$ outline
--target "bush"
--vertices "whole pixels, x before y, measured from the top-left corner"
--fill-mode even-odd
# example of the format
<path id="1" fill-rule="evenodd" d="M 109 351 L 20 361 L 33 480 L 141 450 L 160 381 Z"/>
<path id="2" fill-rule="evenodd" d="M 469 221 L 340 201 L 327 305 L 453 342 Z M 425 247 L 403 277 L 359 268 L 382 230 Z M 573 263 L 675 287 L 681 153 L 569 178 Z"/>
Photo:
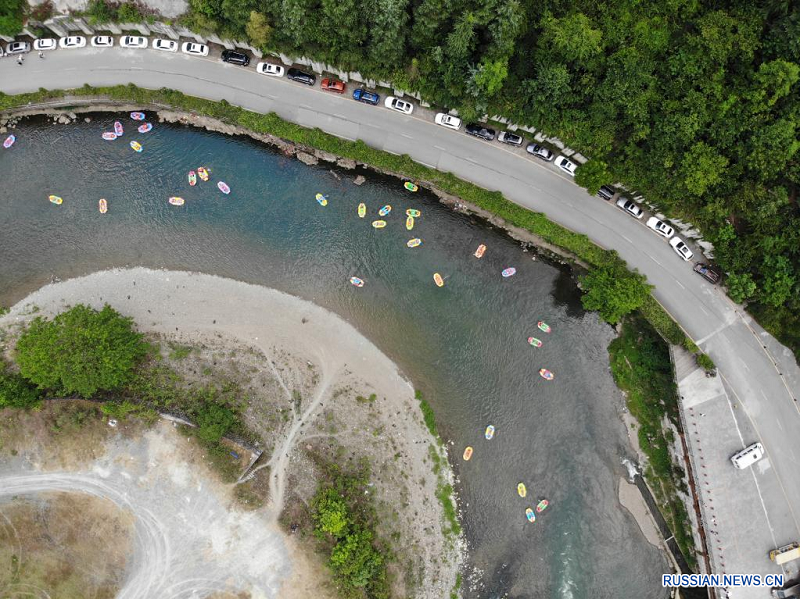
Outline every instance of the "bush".
<path id="1" fill-rule="evenodd" d="M 23 23 L 23 12 L 27 2 L 23 0 L 0 0 L 0 35 L 12 37 L 17 35 L 22 31 Z"/>
<path id="2" fill-rule="evenodd" d="M 85 12 L 85 15 L 90 25 L 95 25 L 107 23 L 114 21 L 116 18 L 116 12 L 109 3 L 104 0 L 91 0 Z"/>
<path id="3" fill-rule="evenodd" d="M 30 408 L 36 406 L 39 402 L 41 393 L 40 390 L 18 374 L 6 371 L 0 372 L 0 408 L 10 407 L 17 408 Z"/>
<path id="4" fill-rule="evenodd" d="M 580 186 L 586 188 L 589 194 L 593 195 L 597 194 L 601 186 L 607 184 L 612 180 L 612 176 L 609 171 L 606 163 L 600 160 L 591 160 L 578 167 L 575 176 L 575 182 Z"/>
<path id="5" fill-rule="evenodd" d="M 696 354 L 696 361 L 699 366 L 710 372 L 715 369 L 715 364 L 711 358 L 707 354 L 703 353 L 698 353 L 700 354 Z"/>
<path id="6" fill-rule="evenodd" d="M 237 421 L 236 416 L 232 410 L 224 406 L 217 403 L 205 403 L 197 411 L 195 419 L 198 428 L 196 431 L 197 436 L 203 440 L 212 443 L 218 443 Z"/>
<path id="7" fill-rule="evenodd" d="M 51 322 L 39 316 L 32 321 L 27 330 L 20 336 L 16 349 L 16 359 L 22 375 L 41 389 L 51 389 L 58 393 L 79 395 L 88 399 L 100 391 L 111 391 L 121 388 L 133 378 L 135 368 L 147 354 L 148 346 L 141 334 L 133 330 L 131 319 L 122 316 L 107 304 L 100 312 L 83 305 L 78 305 L 57 316 Z"/>

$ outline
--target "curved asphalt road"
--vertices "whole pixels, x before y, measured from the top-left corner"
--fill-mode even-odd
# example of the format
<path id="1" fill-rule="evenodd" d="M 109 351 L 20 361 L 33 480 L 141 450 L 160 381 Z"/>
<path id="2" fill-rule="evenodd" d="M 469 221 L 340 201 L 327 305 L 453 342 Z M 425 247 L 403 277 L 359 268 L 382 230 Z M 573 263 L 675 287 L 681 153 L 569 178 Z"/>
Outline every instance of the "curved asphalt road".
<path id="1" fill-rule="evenodd" d="M 56 89 L 131 83 L 147 88 L 169 87 L 197 97 L 226 101 L 257 112 L 273 112 L 290 121 L 350 139 L 360 139 L 371 146 L 397 154 L 406 153 L 419 162 L 454 174 L 488 189 L 501 191 L 506 197 L 592 239 L 601 246 L 615 249 L 628 264 L 645 274 L 655 288 L 655 296 L 717 364 L 736 400 L 745 408 L 737 420 L 748 443 L 761 438 L 777 476 L 764 499 L 769 513 L 777 516 L 779 540 L 800 540 L 800 427 L 800 371 L 791 353 L 767 334 L 720 291 L 692 272 L 691 265 L 680 261 L 667 242 L 610 203 L 589 195 L 556 167 L 528 157 L 523 150 L 489 143 L 434 125 L 431 113 L 417 107 L 412 117 L 355 102 L 348 93 L 341 96 L 281 79 L 259 75 L 253 69 L 223 64 L 215 56 L 205 59 L 149 50 L 113 49 L 57 50 L 41 61 L 31 52 L 21 67 L 11 58 L 0 59 L 0 91 L 9 94 L 34 91 L 41 87 Z"/>

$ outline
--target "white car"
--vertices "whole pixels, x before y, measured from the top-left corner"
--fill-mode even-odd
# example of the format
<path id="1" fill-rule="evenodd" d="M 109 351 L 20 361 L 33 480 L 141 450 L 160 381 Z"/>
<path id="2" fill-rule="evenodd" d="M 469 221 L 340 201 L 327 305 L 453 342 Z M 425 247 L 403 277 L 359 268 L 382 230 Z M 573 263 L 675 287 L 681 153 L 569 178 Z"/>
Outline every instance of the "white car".
<path id="1" fill-rule="evenodd" d="M 385 100 L 385 107 L 394 110 L 401 112 L 405 114 L 410 115 L 413 111 L 413 106 L 411 103 L 392 96 L 388 96 Z"/>
<path id="2" fill-rule="evenodd" d="M 30 52 L 31 48 L 29 42 L 12 42 L 7 45 L 5 49 L 6 55 L 13 55 L 26 53 Z"/>
<path id="3" fill-rule="evenodd" d="M 563 156 L 558 156 L 555 160 L 555 165 L 557 166 L 571 176 L 574 176 L 577 168 L 577 164 L 573 163 L 567 158 Z"/>
<path id="4" fill-rule="evenodd" d="M 120 39 L 120 46 L 124 48 L 143 49 L 147 48 L 149 40 L 142 36 L 125 36 Z"/>
<path id="5" fill-rule="evenodd" d="M 689 261 L 693 258 L 693 253 L 690 249 L 679 237 L 675 236 L 669 242 L 670 245 L 681 258 L 685 261 Z"/>
<path id="6" fill-rule="evenodd" d="M 202 56 L 208 56 L 209 50 L 208 46 L 206 45 L 194 42 L 184 42 L 181 48 L 182 52 L 189 55 Z"/>
<path id="7" fill-rule="evenodd" d="M 435 116 L 435 123 L 444 127 L 450 128 L 454 130 L 459 130 L 461 126 L 462 122 L 460 118 L 444 113 L 439 112 Z"/>
<path id="8" fill-rule="evenodd" d="M 86 39 L 81 36 L 71 36 L 67 37 L 64 37 L 59 40 L 59 46 L 63 49 L 69 49 L 82 48 L 86 46 Z"/>
<path id="9" fill-rule="evenodd" d="M 99 47 L 103 48 L 108 47 L 113 47 L 114 43 L 114 38 L 111 36 L 94 36 L 91 40 L 92 47 Z"/>
<path id="10" fill-rule="evenodd" d="M 55 50 L 58 46 L 58 41 L 52 38 L 43 38 L 34 40 L 33 47 L 35 51 L 46 51 Z"/>
<path id="11" fill-rule="evenodd" d="M 168 40 L 159 38 L 154 40 L 152 44 L 152 48 L 156 50 L 167 52 L 177 52 L 178 48 L 178 42 L 172 40 Z"/>
<path id="12" fill-rule="evenodd" d="M 256 68 L 257 72 L 266 75 L 278 77 L 283 77 L 285 73 L 285 69 L 283 66 L 271 63 L 265 62 L 259 62 Z"/>
<path id="13" fill-rule="evenodd" d="M 624 197 L 620 197 L 616 203 L 617 207 L 623 210 L 627 213 L 635 218 L 640 219 L 643 217 L 644 213 L 642 209 L 630 199 Z"/>
<path id="14" fill-rule="evenodd" d="M 662 221 L 655 217 L 650 217 L 646 223 L 647 226 L 659 234 L 667 239 L 669 239 L 673 236 L 674 232 L 673 228 Z"/>

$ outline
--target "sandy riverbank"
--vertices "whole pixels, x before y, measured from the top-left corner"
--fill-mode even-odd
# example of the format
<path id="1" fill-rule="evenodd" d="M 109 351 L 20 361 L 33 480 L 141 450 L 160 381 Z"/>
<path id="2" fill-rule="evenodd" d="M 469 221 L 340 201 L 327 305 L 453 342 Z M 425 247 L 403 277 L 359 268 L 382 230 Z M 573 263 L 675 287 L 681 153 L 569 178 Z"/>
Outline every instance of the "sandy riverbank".
<path id="1" fill-rule="evenodd" d="M 393 566 L 397 572 L 413 572 L 413 576 L 400 576 L 394 587 L 400 596 L 442 598 L 452 590 L 461 561 L 461 541 L 443 534 L 444 513 L 435 496 L 438 479 L 432 468 L 430 451 L 441 451 L 425 427 L 411 386 L 389 359 L 349 324 L 318 306 L 274 290 L 208 275 L 137 268 L 105 271 L 43 287 L 13 307 L 0 323 L 12 329 L 36 315 L 52 316 L 79 302 L 98 308 L 107 303 L 135 321 L 140 330 L 188 345 L 226 353 L 233 361 L 239 354 L 253 381 L 263 375 L 264 398 L 254 397 L 247 417 L 256 432 L 263 415 L 280 404 L 288 415 L 279 425 L 269 427 L 272 437 L 264 444 L 269 448 L 270 502 L 263 512 L 269 521 L 291 519 L 293 509 L 308 503 L 315 489 L 314 452 L 333 456 L 345 463 L 365 457 L 371 462 L 376 503 L 387 516 L 378 533 L 396 538 L 395 549 L 402 563 Z M 310 560 L 287 558 L 295 568 Z M 453 480 L 448 467 L 441 476 Z M 374 394 L 374 401 L 363 401 Z"/>

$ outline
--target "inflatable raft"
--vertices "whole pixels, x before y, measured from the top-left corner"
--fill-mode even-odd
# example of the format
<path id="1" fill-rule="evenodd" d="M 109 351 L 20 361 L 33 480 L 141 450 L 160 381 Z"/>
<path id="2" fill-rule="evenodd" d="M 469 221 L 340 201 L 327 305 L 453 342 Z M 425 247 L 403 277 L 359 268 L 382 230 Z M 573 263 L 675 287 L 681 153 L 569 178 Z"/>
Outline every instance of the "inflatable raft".
<path id="1" fill-rule="evenodd" d="M 131 141 L 130 143 L 130 147 L 135 151 L 138 153 L 142 152 L 143 148 L 143 147 L 139 142 L 135 141 Z"/>
<path id="2" fill-rule="evenodd" d="M 516 274 L 516 269 L 512 267 L 504 269 L 501 273 L 501 274 L 504 278 L 508 278 Z"/>
<path id="3" fill-rule="evenodd" d="M 523 498 L 527 496 L 527 491 L 526 487 L 524 483 L 520 482 L 517 487 L 517 489 L 519 496 Z"/>
<path id="4" fill-rule="evenodd" d="M 382 220 L 377 220 L 372 222 L 372 226 L 377 229 L 380 229 L 385 227 L 386 225 L 386 221 Z"/>
<path id="5" fill-rule="evenodd" d="M 144 113 L 140 112 L 131 112 L 130 114 L 130 118 L 137 121 L 142 121 L 146 118 Z"/>
<path id="6" fill-rule="evenodd" d="M 409 231 L 413 229 L 414 227 L 415 221 L 414 217 L 410 216 L 408 216 L 406 220 L 406 227 Z"/>
<path id="7" fill-rule="evenodd" d="M 115 132 L 117 136 L 122 136 L 124 132 L 123 126 L 120 121 L 115 121 L 113 127 L 114 125 L 114 132 Z"/>
<path id="8" fill-rule="evenodd" d="M 315 197 L 316 201 L 322 206 L 327 206 L 328 202 L 328 196 L 320 193 L 317 193 Z"/>
<path id="9" fill-rule="evenodd" d="M 3 147 L 7 149 L 14 145 L 16 138 L 14 134 L 10 135 L 5 139 L 3 143 Z"/>
<path id="10" fill-rule="evenodd" d="M 388 215 L 391 211 L 392 209 L 391 205 L 386 205 L 379 210 L 379 215 L 383 217 L 384 216 Z"/>
<path id="11" fill-rule="evenodd" d="M 137 129 L 139 133 L 147 133 L 153 129 L 153 125 L 150 123 L 146 123 L 138 127 L 138 129 Z"/>
<path id="12" fill-rule="evenodd" d="M 355 286 L 359 288 L 363 287 L 364 286 L 364 282 L 363 280 L 359 278 L 354 276 L 349 279 L 350 283 Z"/>
<path id="13" fill-rule="evenodd" d="M 534 337 L 528 337 L 527 342 L 532 346 L 537 347 L 537 348 L 542 346 L 542 342 L 538 339 Z"/>
<path id="14" fill-rule="evenodd" d="M 99 212 L 102 214 L 106 213 L 108 208 L 106 199 L 100 199 L 98 203 L 99 208 Z"/>
<path id="15" fill-rule="evenodd" d="M 525 512 L 527 518 L 529 522 L 535 522 L 536 518 L 534 511 L 529 507 L 527 507 Z"/>
<path id="16" fill-rule="evenodd" d="M 550 333 L 551 331 L 551 327 L 546 323 L 542 321 L 538 321 L 537 325 L 539 329 L 546 333 Z"/>
<path id="17" fill-rule="evenodd" d="M 200 178 L 204 182 L 209 180 L 209 175 L 210 171 L 206 169 L 206 168 L 202 166 L 197 168 L 197 174 Z"/>
<path id="18" fill-rule="evenodd" d="M 52 203 L 56 204 L 57 205 L 61 205 L 63 201 L 63 200 L 60 196 L 50 195 L 48 199 Z"/>
<path id="19" fill-rule="evenodd" d="M 183 198 L 179 197 L 170 197 L 168 201 L 171 205 L 180 206 L 184 205 L 185 201 Z"/>
<path id="20" fill-rule="evenodd" d="M 118 136 L 115 132 L 109 132 L 104 132 L 101 137 L 105 140 L 115 140 L 119 137 Z"/>
<path id="21" fill-rule="evenodd" d="M 219 181 L 217 185 L 219 190 L 224 194 L 227 195 L 229 194 L 231 190 L 229 186 L 224 182 L 223 181 Z"/>
<path id="22" fill-rule="evenodd" d="M 495 427 L 492 425 L 490 425 L 486 427 L 485 432 L 485 438 L 490 441 L 493 437 L 495 432 Z"/>
<path id="23" fill-rule="evenodd" d="M 414 192 L 418 191 L 418 186 L 415 184 L 409 181 L 405 182 L 404 183 L 404 188 L 409 191 Z"/>
<path id="24" fill-rule="evenodd" d="M 358 207 L 358 215 L 360 218 L 364 218 L 366 214 L 366 207 L 365 203 L 360 203 Z"/>
<path id="25" fill-rule="evenodd" d="M 191 170 L 188 174 L 188 179 L 190 186 L 195 186 L 197 181 L 197 177 L 195 171 Z"/>
<path id="26" fill-rule="evenodd" d="M 546 380 L 551 381 L 554 379 L 554 374 L 550 371 L 546 369 L 542 368 L 539 372 L 540 376 Z"/>
<path id="27" fill-rule="evenodd" d="M 536 511 L 537 513 L 541 513 L 545 509 L 548 507 L 549 503 L 546 499 L 544 499 L 538 503 L 536 507 Z"/>
<path id="28" fill-rule="evenodd" d="M 407 208 L 406 213 L 407 216 L 417 218 L 421 216 L 421 212 L 419 210 L 415 209 L 408 209 Z"/>
<path id="29" fill-rule="evenodd" d="M 442 277 L 439 273 L 434 273 L 433 278 L 435 282 L 435 284 L 439 287 L 443 287 L 444 283 L 444 281 Z"/>
<path id="30" fill-rule="evenodd" d="M 418 247 L 418 246 L 422 244 L 422 240 L 418 238 L 411 238 L 407 243 L 407 247 L 412 248 Z"/>
<path id="31" fill-rule="evenodd" d="M 487 249 L 485 245 L 481 244 L 482 245 L 479 245 L 474 254 L 475 257 L 479 259 L 483 256 L 486 250 Z"/>
<path id="32" fill-rule="evenodd" d="M 467 446 L 469 447 L 466 447 L 463 454 L 463 459 L 468 462 L 471 458 L 473 454 L 473 449 L 471 446 Z"/>

